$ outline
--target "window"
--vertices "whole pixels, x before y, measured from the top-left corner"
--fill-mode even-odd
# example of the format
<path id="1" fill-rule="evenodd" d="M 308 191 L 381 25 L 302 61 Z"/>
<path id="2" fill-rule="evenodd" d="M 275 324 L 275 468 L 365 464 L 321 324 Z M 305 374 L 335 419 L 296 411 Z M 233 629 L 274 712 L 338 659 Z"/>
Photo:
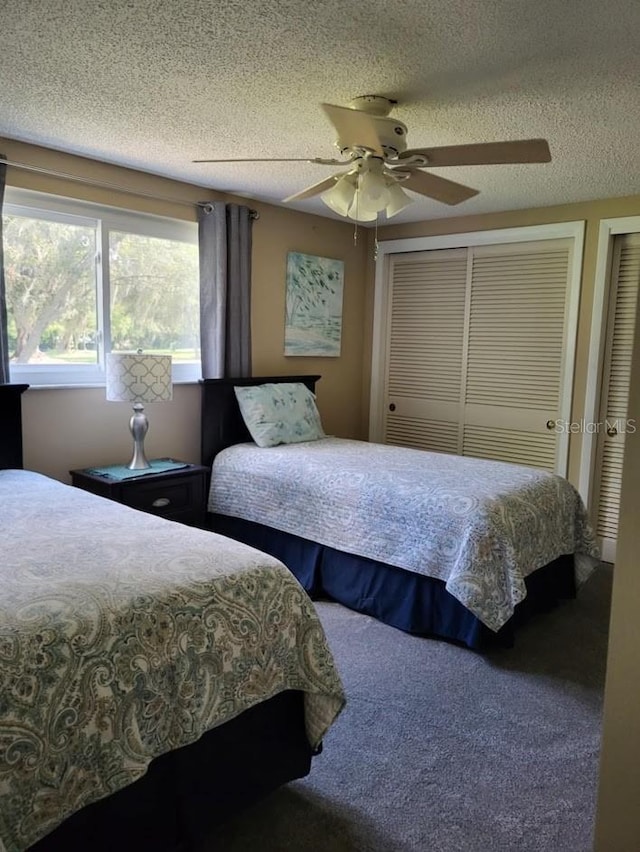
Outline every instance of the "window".
<path id="1" fill-rule="evenodd" d="M 13 189 L 7 189 L 3 218 L 6 287 L 11 379 L 36 385 L 94 385 L 103 383 L 106 352 L 136 350 L 173 355 L 173 381 L 192 381 L 200 378 L 198 245 L 196 224 Z"/>

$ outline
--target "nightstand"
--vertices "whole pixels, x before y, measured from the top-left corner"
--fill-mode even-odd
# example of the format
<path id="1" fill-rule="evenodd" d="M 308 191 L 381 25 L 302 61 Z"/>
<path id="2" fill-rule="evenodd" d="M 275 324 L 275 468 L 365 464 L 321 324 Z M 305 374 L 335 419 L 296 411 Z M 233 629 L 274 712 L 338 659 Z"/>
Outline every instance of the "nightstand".
<path id="1" fill-rule="evenodd" d="M 178 468 L 120 479 L 98 473 L 92 468 L 71 471 L 72 485 L 95 494 L 152 514 L 193 526 L 204 527 L 206 512 L 206 493 L 209 471 L 207 467 L 194 464 L 189 464 Z"/>

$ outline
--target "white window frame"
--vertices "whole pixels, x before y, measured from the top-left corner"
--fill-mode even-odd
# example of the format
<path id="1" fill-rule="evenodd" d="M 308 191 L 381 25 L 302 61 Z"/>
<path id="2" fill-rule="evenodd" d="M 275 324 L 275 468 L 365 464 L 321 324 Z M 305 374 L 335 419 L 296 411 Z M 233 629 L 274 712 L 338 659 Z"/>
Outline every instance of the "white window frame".
<path id="1" fill-rule="evenodd" d="M 4 214 L 36 217 L 43 212 L 49 220 L 97 228 L 96 277 L 98 336 L 97 361 L 95 365 L 48 365 L 10 364 L 11 382 L 28 384 L 32 387 L 104 387 L 106 355 L 111 349 L 109 309 L 110 305 L 109 268 L 101 259 L 108 256 L 109 233 L 115 231 L 179 241 L 198 245 L 197 223 L 149 214 L 7 186 L 5 194 Z M 202 379 L 200 363 L 190 364 L 173 362 L 172 367 L 173 383 L 191 383 Z"/>

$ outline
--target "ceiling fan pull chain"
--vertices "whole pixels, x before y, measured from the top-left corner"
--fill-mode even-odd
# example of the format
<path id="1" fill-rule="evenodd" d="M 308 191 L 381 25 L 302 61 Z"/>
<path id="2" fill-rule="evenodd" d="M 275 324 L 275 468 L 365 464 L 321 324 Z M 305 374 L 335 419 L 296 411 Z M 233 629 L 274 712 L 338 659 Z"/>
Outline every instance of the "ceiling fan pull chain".
<path id="1" fill-rule="evenodd" d="M 358 218 L 359 202 L 360 192 L 359 192 L 361 180 L 361 174 L 358 172 L 356 175 L 356 189 L 354 201 L 355 205 L 355 211 L 354 242 L 354 246 L 357 246 L 358 230 Z"/>
<path id="2" fill-rule="evenodd" d="M 374 230 L 374 247 L 373 258 L 376 262 L 378 258 L 378 246 L 379 248 L 378 239 L 378 215 L 376 215 L 375 225 Z"/>

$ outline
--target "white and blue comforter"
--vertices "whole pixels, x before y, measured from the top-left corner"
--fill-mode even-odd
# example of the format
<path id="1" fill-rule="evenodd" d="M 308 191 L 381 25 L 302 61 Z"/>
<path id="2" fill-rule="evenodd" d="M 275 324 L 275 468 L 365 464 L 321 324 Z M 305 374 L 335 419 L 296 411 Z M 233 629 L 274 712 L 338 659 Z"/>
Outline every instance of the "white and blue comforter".
<path id="1" fill-rule="evenodd" d="M 579 580 L 584 579 L 598 560 L 598 547 L 583 504 L 577 491 L 566 479 L 535 468 L 346 439 L 328 438 L 322 440 L 260 449 L 254 444 L 240 444 L 224 450 L 215 459 L 209 502 L 209 511 L 241 518 L 291 533 L 333 548 L 443 580 L 448 591 L 494 632 L 512 616 L 515 607 L 526 595 L 524 577 L 564 554 L 575 554 Z"/>
<path id="2" fill-rule="evenodd" d="M 142 776 L 155 757 L 198 740 L 206 732 L 287 688 L 304 691 L 306 729 L 311 745 L 317 745 L 342 708 L 345 696 L 315 607 L 284 565 L 263 553 L 223 537 L 137 511 L 27 471 L 4 470 L 0 472 L 0 774 L 0 851 L 23 851 L 84 805 L 117 791 Z"/>

